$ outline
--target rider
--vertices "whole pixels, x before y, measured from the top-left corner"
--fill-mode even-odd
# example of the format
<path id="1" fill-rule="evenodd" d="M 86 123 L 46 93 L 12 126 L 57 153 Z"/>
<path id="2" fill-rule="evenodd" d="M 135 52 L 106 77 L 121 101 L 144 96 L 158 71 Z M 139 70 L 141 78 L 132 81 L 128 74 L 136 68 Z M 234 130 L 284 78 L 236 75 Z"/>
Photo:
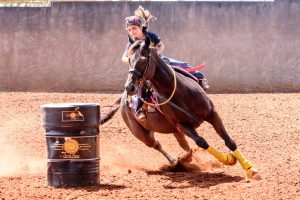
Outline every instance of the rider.
<path id="1" fill-rule="evenodd" d="M 125 18 L 126 24 L 126 28 L 129 34 L 128 36 L 130 41 L 145 40 L 148 36 L 150 40 L 150 47 L 155 47 L 159 56 L 163 51 L 165 46 L 164 44 L 157 34 L 153 32 L 147 31 L 148 27 L 148 24 L 151 19 L 157 19 L 147 10 L 145 10 L 142 6 L 138 6 L 140 7 L 135 11 L 135 16 L 130 16 Z M 145 113 L 147 106 L 143 104 L 140 98 L 142 98 L 147 101 L 150 92 L 144 84 L 141 91 L 141 95 L 138 99 L 137 114 L 139 120 L 143 121 L 146 117 Z M 201 87 L 206 91 L 209 87 L 207 81 L 202 73 L 197 72 L 197 77 L 201 76 L 200 83 Z M 122 57 L 122 61 L 126 64 L 129 64 L 129 58 L 127 52 L 131 45 L 129 41 Z M 170 64 L 170 58 L 163 56 L 161 56 L 163 60 Z"/>
<path id="2" fill-rule="evenodd" d="M 148 31 L 147 32 L 148 26 L 148 24 L 149 20 L 154 18 L 149 11 L 145 11 L 143 7 L 140 6 L 135 12 L 136 15 L 125 18 L 126 22 L 126 28 L 129 34 L 128 36 L 131 41 L 141 40 L 145 40 L 148 35 L 149 38 L 151 43 L 150 44 L 151 47 L 155 47 L 157 49 L 157 53 L 160 54 L 163 52 L 164 48 L 164 44 L 156 33 Z M 129 41 L 123 55 L 122 60 L 125 64 L 129 64 L 127 52 L 131 45 Z M 139 16 L 139 11 L 143 12 L 143 18 L 140 14 Z"/>

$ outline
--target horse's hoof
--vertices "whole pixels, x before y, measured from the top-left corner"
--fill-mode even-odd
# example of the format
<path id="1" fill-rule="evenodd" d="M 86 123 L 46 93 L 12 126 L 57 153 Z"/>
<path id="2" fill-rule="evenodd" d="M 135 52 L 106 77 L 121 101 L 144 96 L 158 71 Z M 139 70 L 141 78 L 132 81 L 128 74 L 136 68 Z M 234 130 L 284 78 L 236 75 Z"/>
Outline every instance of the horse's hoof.
<path id="1" fill-rule="evenodd" d="M 192 160 L 193 152 L 191 151 L 182 156 L 178 157 L 178 162 L 181 163 L 188 163 L 192 162 Z"/>
<path id="2" fill-rule="evenodd" d="M 246 179 L 261 180 L 261 176 L 259 174 L 257 169 L 253 167 L 252 167 L 246 170 Z"/>
<path id="3" fill-rule="evenodd" d="M 173 166 L 173 167 L 177 165 L 178 161 L 177 163 L 177 160 L 173 159 L 170 161 L 171 166 Z"/>
<path id="4" fill-rule="evenodd" d="M 227 158 L 227 161 L 223 164 L 228 165 L 235 165 L 237 161 L 237 159 L 231 154 L 226 154 Z"/>

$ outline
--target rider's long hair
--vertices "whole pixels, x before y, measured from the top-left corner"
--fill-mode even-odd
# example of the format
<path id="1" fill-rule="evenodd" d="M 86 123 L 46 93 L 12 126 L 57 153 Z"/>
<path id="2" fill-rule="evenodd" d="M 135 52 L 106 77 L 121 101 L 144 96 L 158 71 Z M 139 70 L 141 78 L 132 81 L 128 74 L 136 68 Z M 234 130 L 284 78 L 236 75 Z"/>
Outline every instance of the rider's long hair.
<path id="1" fill-rule="evenodd" d="M 143 25 L 143 32 L 144 32 L 149 28 L 149 24 L 150 20 L 156 20 L 157 18 L 151 14 L 152 13 L 148 10 L 145 10 L 141 5 L 136 9 L 134 14 L 137 16 L 138 16 L 142 17 L 145 21 Z"/>

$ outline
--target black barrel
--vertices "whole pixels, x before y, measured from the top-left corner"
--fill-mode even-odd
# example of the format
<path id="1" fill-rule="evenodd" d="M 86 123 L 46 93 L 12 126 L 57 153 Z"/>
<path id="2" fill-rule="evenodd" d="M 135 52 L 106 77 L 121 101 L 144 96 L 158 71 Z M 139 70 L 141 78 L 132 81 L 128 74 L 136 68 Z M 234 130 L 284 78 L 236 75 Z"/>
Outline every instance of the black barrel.
<path id="1" fill-rule="evenodd" d="M 99 154 L 99 136 L 100 114 L 100 105 L 95 103 L 63 103 L 61 104 L 46 104 L 41 106 L 43 114 L 42 115 L 42 124 L 46 131 L 46 138 L 48 153 L 48 161 L 47 180 L 49 185 L 56 187 L 62 187 L 85 186 L 96 185 L 100 184 L 99 175 L 99 163 L 100 159 Z"/>

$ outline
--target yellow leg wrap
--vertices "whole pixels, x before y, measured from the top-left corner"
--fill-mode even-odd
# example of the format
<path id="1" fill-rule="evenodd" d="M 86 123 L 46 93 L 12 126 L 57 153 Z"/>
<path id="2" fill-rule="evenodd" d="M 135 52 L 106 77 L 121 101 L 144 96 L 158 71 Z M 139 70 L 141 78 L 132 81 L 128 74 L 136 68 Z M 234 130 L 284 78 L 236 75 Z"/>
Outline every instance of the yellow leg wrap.
<path id="1" fill-rule="evenodd" d="M 220 152 L 214 148 L 210 146 L 209 147 L 207 150 L 210 154 L 214 156 L 215 158 L 221 162 L 226 165 L 234 165 L 236 162 L 236 158 L 231 154 L 225 154 L 221 152 Z"/>
<path id="2" fill-rule="evenodd" d="M 244 170 L 246 170 L 252 167 L 252 163 L 248 160 L 246 160 L 244 156 L 239 149 L 236 149 L 233 153 L 234 157 L 235 156 L 242 166 Z"/>

